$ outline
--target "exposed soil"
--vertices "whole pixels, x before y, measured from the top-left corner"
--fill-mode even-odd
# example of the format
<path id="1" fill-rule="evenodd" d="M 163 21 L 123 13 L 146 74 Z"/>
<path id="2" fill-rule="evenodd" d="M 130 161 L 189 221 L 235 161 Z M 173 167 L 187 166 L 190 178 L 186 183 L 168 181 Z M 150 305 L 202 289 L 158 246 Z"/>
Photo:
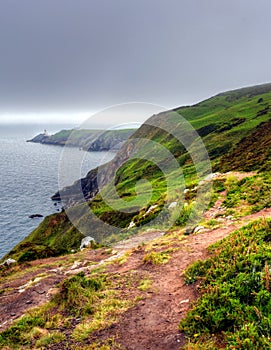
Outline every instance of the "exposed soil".
<path id="1" fill-rule="evenodd" d="M 88 271 L 112 259 L 113 263 L 107 266 L 107 272 L 125 275 L 133 271 L 149 278 L 152 282 L 151 288 L 143 293 L 138 291 L 141 299 L 134 307 L 125 312 L 119 317 L 118 322 L 105 329 L 98 331 L 86 340 L 86 344 L 96 341 L 101 341 L 112 338 L 126 350 L 176 350 L 181 348 L 185 342 L 184 335 L 179 333 L 178 328 L 179 323 L 198 296 L 197 285 L 185 285 L 182 272 L 194 261 L 207 258 L 209 255 L 207 247 L 225 237 L 230 233 L 251 221 L 261 217 L 271 217 L 271 209 L 265 209 L 257 213 L 243 217 L 239 220 L 234 220 L 230 217 L 224 217 L 220 228 L 214 229 L 202 229 L 198 233 L 176 239 L 175 251 L 171 253 L 171 258 L 165 265 L 151 265 L 143 262 L 143 258 L 146 253 L 142 244 L 168 234 L 161 232 L 147 232 L 142 235 L 133 237 L 115 245 L 113 250 L 110 254 L 106 249 L 88 250 L 66 257 L 45 259 L 33 262 L 28 266 L 24 266 L 25 273 L 21 272 L 16 279 L 12 278 L 7 281 L 6 276 L 0 284 L 0 290 L 5 292 L 0 294 L 0 300 L 1 330 L 7 328 L 13 320 L 25 313 L 28 309 L 41 304 L 50 299 L 56 289 L 56 285 L 69 274 L 74 274 L 82 270 Z M 208 219 L 215 217 L 221 210 L 221 199 L 204 215 Z M 113 262 L 113 260 L 132 250 L 125 263 L 121 265 Z M 63 344 L 59 344 L 47 348 L 54 349 L 69 349 Z M 133 298 L 137 293 L 133 291 Z M 123 293 L 129 293 L 126 289 Z"/>

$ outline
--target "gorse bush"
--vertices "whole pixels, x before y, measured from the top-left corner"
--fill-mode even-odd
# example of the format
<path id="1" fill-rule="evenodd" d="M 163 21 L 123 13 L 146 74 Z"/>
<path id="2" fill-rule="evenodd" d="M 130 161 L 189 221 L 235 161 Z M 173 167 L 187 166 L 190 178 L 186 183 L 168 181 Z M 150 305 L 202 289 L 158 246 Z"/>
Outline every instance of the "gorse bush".
<path id="1" fill-rule="evenodd" d="M 264 219 L 254 222 L 235 232 L 226 239 L 210 247 L 214 255 L 206 261 L 199 261 L 188 268 L 185 274 L 186 283 L 193 283 L 201 280 L 201 297 L 187 316 L 180 324 L 180 329 L 186 333 L 192 340 L 197 334 L 208 340 L 213 333 L 219 339 L 225 341 L 227 349 L 270 349 L 271 335 L 271 285 L 270 281 L 271 251 L 270 239 L 271 231 L 271 222 Z"/>

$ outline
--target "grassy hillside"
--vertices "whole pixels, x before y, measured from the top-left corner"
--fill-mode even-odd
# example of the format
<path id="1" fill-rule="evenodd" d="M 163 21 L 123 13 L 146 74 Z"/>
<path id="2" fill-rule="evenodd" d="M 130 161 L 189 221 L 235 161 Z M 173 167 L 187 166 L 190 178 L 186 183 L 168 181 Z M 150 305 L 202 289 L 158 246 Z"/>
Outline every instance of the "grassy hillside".
<path id="1" fill-rule="evenodd" d="M 191 349 L 216 349 L 220 348 L 231 349 L 270 349 L 271 333 L 271 320 L 270 267 L 271 249 L 270 244 L 271 220 L 261 220 L 252 223 L 231 235 L 224 240 L 210 247 L 212 257 L 204 261 L 199 261 L 189 267 L 186 272 L 186 280 L 188 284 L 200 282 L 201 296 L 187 316 L 180 324 L 180 330 L 185 332 L 190 339 Z"/>
<path id="2" fill-rule="evenodd" d="M 270 349 L 271 335 L 271 283 L 270 272 L 271 246 L 271 220 L 262 216 L 271 214 L 270 143 L 271 122 L 269 104 L 271 100 L 271 84 L 221 93 L 194 106 L 177 108 L 174 114 L 163 113 L 153 117 L 137 131 L 123 147 L 115 159 L 102 168 L 103 190 L 86 204 L 95 215 L 90 219 L 83 204 L 78 204 L 64 212 L 47 217 L 40 226 L 6 256 L 18 260 L 13 266 L 2 266 L 3 274 L 0 280 L 4 303 L 15 295 L 20 285 L 29 290 L 28 299 L 17 297 L 22 304 L 37 294 L 36 284 L 42 278 L 60 282 L 49 302 L 29 311 L 0 334 L 0 346 L 7 349 L 28 349 L 32 348 L 112 350 L 125 348 L 123 344 L 130 346 L 133 337 L 140 348 L 143 332 L 149 348 L 162 349 L 171 342 L 176 349 L 182 341 L 183 349 L 205 350 L 226 349 Z M 201 151 L 199 144 L 192 141 L 193 131 L 183 128 L 181 134 L 165 132 L 170 118 L 177 130 L 182 123 L 181 115 L 188 119 L 201 137 L 209 153 L 213 169 L 220 172 L 213 177 L 210 197 L 206 197 L 208 212 L 198 216 L 197 197 L 205 184 L 205 159 L 193 157 Z M 59 258 L 35 262 L 30 260 L 69 253 L 77 249 L 83 236 L 78 227 L 106 245 L 143 230 L 145 236 L 134 245 L 122 243 L 115 249 L 87 250 Z M 146 243 L 144 239 L 150 234 L 166 231 L 168 222 L 174 217 L 174 223 L 169 231 Z M 187 221 L 191 215 L 196 218 L 197 227 L 188 225 Z M 183 174 L 173 166 L 170 155 L 174 156 Z M 76 217 L 76 228 L 70 223 L 67 213 Z M 178 140 L 178 135 L 187 141 L 188 149 Z M 94 188 L 97 171 L 90 174 Z M 193 164 L 193 158 L 201 160 L 199 165 Z M 109 224 L 106 229 L 97 218 Z M 142 179 L 149 180 L 151 189 L 146 182 L 137 182 Z M 169 333 L 170 323 L 177 320 Z M 25 283 L 24 275 L 32 282 Z M 206 252 L 206 247 L 217 241 Z M 104 201 L 107 195 L 111 203 Z"/>
<path id="3" fill-rule="evenodd" d="M 173 201 L 177 201 L 179 214 L 175 219 L 177 225 L 185 225 L 187 219 L 195 208 L 194 201 L 199 191 L 198 184 L 204 175 L 197 173 L 190 154 L 174 135 L 166 133 L 165 128 L 167 121 L 167 113 L 162 113 L 149 119 L 155 122 L 156 127 L 144 123 L 123 147 L 116 159 L 105 166 L 104 179 L 110 178 L 107 173 L 112 173 L 116 164 L 120 165 L 119 158 L 129 159 L 129 153 L 135 139 L 145 140 L 135 146 L 139 149 L 133 159 L 123 162 L 117 171 L 116 177 L 108 181 L 116 186 L 117 193 L 121 200 L 114 200 L 113 186 L 107 184 L 103 192 L 113 199 L 109 206 L 99 193 L 89 204 L 91 209 L 102 221 L 120 228 L 123 236 L 133 233 L 135 229 L 126 230 L 132 221 L 139 228 L 152 220 L 152 226 L 162 227 L 174 213 L 167 208 Z M 241 89 L 220 94 L 193 106 L 177 108 L 174 114 L 170 114 L 171 122 L 176 123 L 176 129 L 182 121 L 180 115 L 184 116 L 198 132 L 205 145 L 215 171 L 228 171 L 232 169 L 265 171 L 269 167 L 270 121 L 271 111 L 269 107 L 271 99 L 271 84 Z M 114 233 L 105 231 L 103 225 L 96 224 L 90 224 L 92 228 L 91 233 L 98 241 L 109 242 L 120 237 L 114 237 Z M 181 176 L 179 172 L 171 168 L 170 157 L 164 154 L 164 148 L 176 159 L 185 178 L 180 180 Z M 61 213 L 55 219 L 50 235 L 54 237 L 59 230 L 58 219 L 61 224 Z M 73 231 L 72 224 L 67 223 L 68 229 L 62 231 L 63 235 Z M 43 224 L 35 230 L 35 235 L 43 234 Z M 86 220 L 85 215 L 79 216 L 79 226 L 81 221 L 83 227 Z M 149 142 L 155 142 L 163 147 L 156 146 L 144 147 Z M 145 183 L 137 183 L 143 179 L 150 181 L 152 189 Z M 163 219 L 153 220 L 163 211 Z M 136 200 L 139 192 L 141 195 L 142 202 Z M 190 190 L 189 195 L 183 193 L 185 188 Z M 31 235 L 26 241 L 32 241 Z M 127 213 L 120 214 L 123 209 Z M 195 209 L 194 217 L 198 215 Z M 170 177 L 170 184 L 166 182 Z"/>

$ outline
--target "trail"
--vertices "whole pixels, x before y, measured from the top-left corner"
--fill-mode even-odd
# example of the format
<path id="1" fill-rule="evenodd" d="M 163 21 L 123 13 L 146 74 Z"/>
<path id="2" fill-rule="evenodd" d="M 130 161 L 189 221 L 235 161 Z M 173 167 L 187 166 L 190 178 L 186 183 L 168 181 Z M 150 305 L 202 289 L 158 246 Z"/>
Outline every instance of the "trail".
<path id="1" fill-rule="evenodd" d="M 0 284 L 0 309 L 0 331 L 6 329 L 13 321 L 21 316 L 29 309 L 42 304 L 50 299 L 57 289 L 56 285 L 69 275 L 84 271 L 89 272 L 98 266 L 110 261 L 106 271 L 112 274 L 128 274 L 132 271 L 146 275 L 152 282 L 150 290 L 146 291 L 143 298 L 133 307 L 121 315 L 116 323 L 107 328 L 92 334 L 85 344 L 98 340 L 100 341 L 112 338 L 126 350 L 174 350 L 180 349 L 184 344 L 185 340 L 178 330 L 179 321 L 184 317 L 191 306 L 192 302 L 198 298 L 197 285 L 184 285 L 183 271 L 192 263 L 200 259 L 206 259 L 209 255 L 207 247 L 224 238 L 235 230 L 258 218 L 271 218 L 271 208 L 235 220 L 231 217 L 221 218 L 220 227 L 216 229 L 203 229 L 199 233 L 180 237 L 174 241 L 174 250 L 169 261 L 163 265 L 151 265 L 143 262 L 143 258 L 146 252 L 142 243 L 153 242 L 162 236 L 166 239 L 168 234 L 158 231 L 145 233 L 120 242 L 114 246 L 111 253 L 105 248 L 97 250 L 87 250 L 68 256 L 33 261 L 28 266 L 20 267 L 14 267 L 16 274 L 9 276 L 2 273 Z M 206 219 L 214 218 L 221 210 L 222 197 L 215 204 L 205 215 Z M 130 252 L 126 262 L 121 265 L 113 262 L 128 252 Z M 65 349 L 64 345 L 57 344 L 57 347 L 52 346 L 47 349 Z M 223 198 L 226 193 L 222 193 Z"/>

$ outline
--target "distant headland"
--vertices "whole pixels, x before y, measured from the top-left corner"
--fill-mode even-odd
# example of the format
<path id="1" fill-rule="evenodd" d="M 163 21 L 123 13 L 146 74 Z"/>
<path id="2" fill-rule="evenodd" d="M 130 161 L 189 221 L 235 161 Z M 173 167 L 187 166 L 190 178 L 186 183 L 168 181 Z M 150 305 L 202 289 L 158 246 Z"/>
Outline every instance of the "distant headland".
<path id="1" fill-rule="evenodd" d="M 50 135 L 46 130 L 26 142 L 31 142 L 43 144 L 49 144 L 53 145 L 77 147 L 87 151 L 101 151 L 116 150 L 120 149 L 123 144 L 135 131 L 135 129 L 106 130 L 81 129 L 71 129 L 67 130 L 62 130 L 52 135 Z"/>

